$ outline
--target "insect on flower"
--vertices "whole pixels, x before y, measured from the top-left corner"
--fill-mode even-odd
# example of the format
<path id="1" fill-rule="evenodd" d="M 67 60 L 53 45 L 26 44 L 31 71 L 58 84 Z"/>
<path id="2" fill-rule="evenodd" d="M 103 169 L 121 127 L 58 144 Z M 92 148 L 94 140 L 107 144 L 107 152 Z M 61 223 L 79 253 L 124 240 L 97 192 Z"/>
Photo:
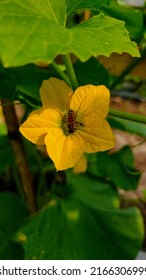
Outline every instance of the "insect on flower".
<path id="1" fill-rule="evenodd" d="M 67 116 L 67 129 L 69 134 L 72 133 L 74 133 L 76 131 L 79 126 L 85 126 L 80 122 L 76 121 L 76 113 L 72 110 L 74 109 L 70 109 Z"/>
<path id="2" fill-rule="evenodd" d="M 75 132 L 76 129 L 75 124 L 75 119 L 76 117 L 74 112 L 71 108 L 68 113 L 67 120 L 67 122 L 68 132 L 71 133 Z"/>

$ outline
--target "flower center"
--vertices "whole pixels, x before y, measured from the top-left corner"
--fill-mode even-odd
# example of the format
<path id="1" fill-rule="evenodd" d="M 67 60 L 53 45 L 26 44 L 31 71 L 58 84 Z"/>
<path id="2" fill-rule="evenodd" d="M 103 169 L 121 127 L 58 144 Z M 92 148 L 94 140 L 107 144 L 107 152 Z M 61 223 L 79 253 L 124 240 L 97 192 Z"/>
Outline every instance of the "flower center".
<path id="1" fill-rule="evenodd" d="M 70 109 L 67 114 L 68 115 L 65 115 L 62 121 L 62 127 L 64 131 L 64 132 L 66 135 L 71 134 L 75 132 L 79 126 L 83 126 L 83 124 L 77 121 L 76 120 L 76 113 L 72 110 L 74 109 Z"/>

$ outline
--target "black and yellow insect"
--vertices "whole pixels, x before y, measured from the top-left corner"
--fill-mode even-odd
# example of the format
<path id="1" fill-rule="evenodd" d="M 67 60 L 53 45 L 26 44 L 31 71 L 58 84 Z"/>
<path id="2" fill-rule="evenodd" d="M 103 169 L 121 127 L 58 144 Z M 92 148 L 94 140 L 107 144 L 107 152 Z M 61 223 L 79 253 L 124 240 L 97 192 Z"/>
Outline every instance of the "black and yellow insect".
<path id="1" fill-rule="evenodd" d="M 75 113 L 71 108 L 68 113 L 67 120 L 67 122 L 68 132 L 71 133 L 75 132 L 76 128 L 76 124 L 75 121 L 76 117 Z"/>

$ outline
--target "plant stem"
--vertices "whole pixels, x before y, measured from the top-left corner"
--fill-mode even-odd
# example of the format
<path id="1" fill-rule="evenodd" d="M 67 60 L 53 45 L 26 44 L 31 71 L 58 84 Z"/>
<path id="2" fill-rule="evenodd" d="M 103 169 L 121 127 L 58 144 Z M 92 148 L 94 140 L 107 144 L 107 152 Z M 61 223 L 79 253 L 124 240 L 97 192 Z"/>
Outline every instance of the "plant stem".
<path id="1" fill-rule="evenodd" d="M 109 115 L 116 117 L 122 118 L 130 121 L 133 121 L 146 124 L 146 116 L 139 115 L 125 112 L 113 109 L 110 109 L 109 111 Z"/>
<path id="2" fill-rule="evenodd" d="M 75 90 L 78 88 L 78 84 L 75 73 L 73 67 L 71 59 L 69 54 L 65 55 L 63 57 L 66 68 L 66 71 L 72 86 L 72 89 Z"/>
<path id="3" fill-rule="evenodd" d="M 141 57 L 139 58 L 135 58 L 129 66 L 128 64 L 128 66 L 120 75 L 111 85 L 110 88 L 110 90 L 113 90 L 126 76 L 140 63 L 146 56 L 146 49 L 144 49 L 141 53 Z"/>
<path id="4" fill-rule="evenodd" d="M 8 133 L 15 155 L 18 167 L 18 170 L 20 178 L 21 184 L 23 188 L 24 193 L 28 208 L 31 214 L 32 214 L 37 211 L 36 210 L 36 206 L 35 202 L 33 189 L 30 170 L 29 169 L 25 151 L 20 133 L 19 132 L 19 125 L 17 117 L 14 106 L 12 103 L 11 105 L 9 100 L 1 100 L 1 102 L 5 119 L 7 127 Z"/>
<path id="5" fill-rule="evenodd" d="M 71 84 L 69 79 L 65 73 L 63 72 L 58 64 L 54 62 L 52 62 L 50 66 L 52 67 L 52 68 L 59 76 L 61 78 L 66 82 L 69 87 L 71 87 Z"/>

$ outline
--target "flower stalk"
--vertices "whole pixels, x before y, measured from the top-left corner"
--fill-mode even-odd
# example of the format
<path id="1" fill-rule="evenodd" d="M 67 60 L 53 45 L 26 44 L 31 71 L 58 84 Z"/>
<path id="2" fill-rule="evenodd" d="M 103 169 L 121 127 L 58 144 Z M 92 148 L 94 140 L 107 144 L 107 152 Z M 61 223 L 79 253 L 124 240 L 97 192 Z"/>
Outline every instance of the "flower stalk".
<path id="1" fill-rule="evenodd" d="M 62 71 L 60 67 L 57 63 L 53 61 L 50 66 L 51 66 L 52 69 L 57 73 L 59 77 L 65 81 L 69 87 L 71 87 L 71 83 L 69 79 L 66 74 Z"/>
<path id="2" fill-rule="evenodd" d="M 66 68 L 66 71 L 72 86 L 72 89 L 75 91 L 78 87 L 79 86 L 77 81 L 75 73 L 73 67 L 71 59 L 69 54 L 65 55 L 63 57 Z"/>

